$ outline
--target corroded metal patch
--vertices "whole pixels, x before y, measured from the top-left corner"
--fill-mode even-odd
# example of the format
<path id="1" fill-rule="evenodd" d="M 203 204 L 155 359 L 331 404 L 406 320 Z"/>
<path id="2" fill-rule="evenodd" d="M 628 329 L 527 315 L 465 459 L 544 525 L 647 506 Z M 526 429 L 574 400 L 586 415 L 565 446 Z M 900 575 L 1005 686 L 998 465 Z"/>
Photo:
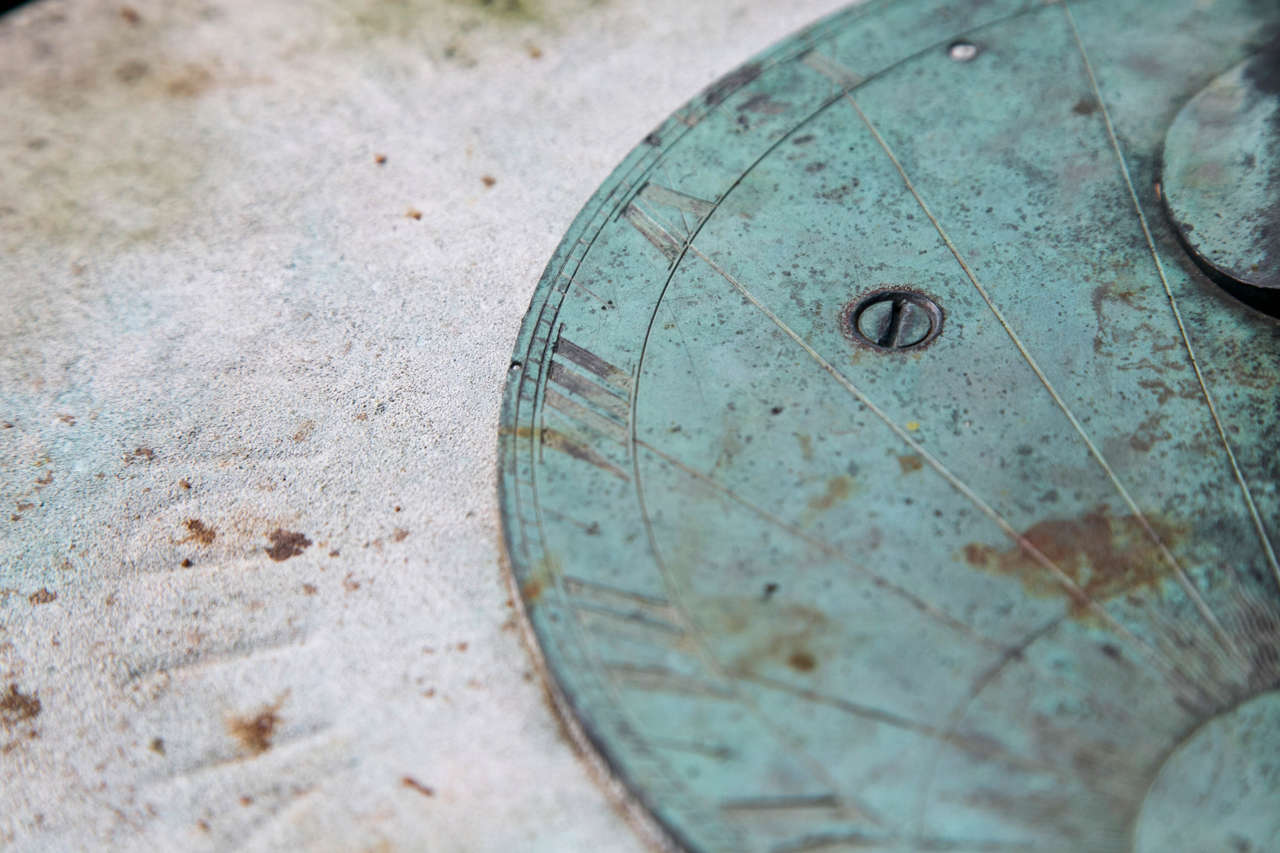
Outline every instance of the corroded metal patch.
<path id="1" fill-rule="evenodd" d="M 1275 320 L 1228 298 L 1186 255 L 1159 207 L 1156 158 L 1176 110 L 1215 76 L 1257 52 L 1280 27 L 1280 7 L 1246 0 L 1195 3 L 902 0 L 855 7 L 787 40 L 676 112 L 622 163 L 574 222 L 539 284 L 515 350 L 501 424 L 501 501 L 511 570 L 561 703 L 614 772 L 677 844 L 692 850 L 1124 850 L 1163 839 L 1160 815 L 1212 800 L 1182 775 L 1202 761 L 1196 731 L 1248 729 L 1258 762 L 1279 762 L 1275 730 L 1258 731 L 1251 703 L 1280 685 L 1280 568 L 1274 542 L 1280 517 L 1280 333 Z M 946 326 L 919 325 L 891 295 L 872 315 L 858 313 L 889 282 L 921 283 Z M 1263 798 L 1277 795 L 1260 764 L 1231 764 Z M 1270 830 L 1247 809 L 1231 812 L 1247 842 Z M 851 343 L 851 327 L 874 346 Z"/>

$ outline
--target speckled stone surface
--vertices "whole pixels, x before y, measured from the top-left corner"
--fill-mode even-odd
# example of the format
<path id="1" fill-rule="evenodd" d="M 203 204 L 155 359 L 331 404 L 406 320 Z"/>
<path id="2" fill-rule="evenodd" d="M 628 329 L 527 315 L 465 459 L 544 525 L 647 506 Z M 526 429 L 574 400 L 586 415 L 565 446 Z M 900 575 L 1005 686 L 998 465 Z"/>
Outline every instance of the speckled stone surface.
<path id="1" fill-rule="evenodd" d="M 843 4 L 831 0 L 625 3 L 578 0 L 362 0 L 75 3 L 43 0 L 0 18 L 0 633 L 0 843 L 4 849 L 645 850 L 645 843 L 561 732 L 521 637 L 500 561 L 494 488 L 497 415 L 510 348 L 539 272 L 580 205 L 638 139 L 699 89 L 792 30 Z"/>

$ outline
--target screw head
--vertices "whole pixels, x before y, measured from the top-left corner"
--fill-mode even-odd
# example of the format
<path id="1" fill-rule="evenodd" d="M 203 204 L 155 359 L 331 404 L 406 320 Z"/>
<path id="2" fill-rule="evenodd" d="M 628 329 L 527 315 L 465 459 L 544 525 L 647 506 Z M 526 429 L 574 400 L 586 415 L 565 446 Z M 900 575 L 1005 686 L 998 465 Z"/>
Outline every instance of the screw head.
<path id="1" fill-rule="evenodd" d="M 942 332 L 943 312 L 935 300 L 917 291 L 899 288 L 888 288 L 871 292 L 852 302 L 844 309 L 842 322 L 845 332 L 856 341 L 879 351 L 902 351 L 918 349 L 928 345 Z"/>

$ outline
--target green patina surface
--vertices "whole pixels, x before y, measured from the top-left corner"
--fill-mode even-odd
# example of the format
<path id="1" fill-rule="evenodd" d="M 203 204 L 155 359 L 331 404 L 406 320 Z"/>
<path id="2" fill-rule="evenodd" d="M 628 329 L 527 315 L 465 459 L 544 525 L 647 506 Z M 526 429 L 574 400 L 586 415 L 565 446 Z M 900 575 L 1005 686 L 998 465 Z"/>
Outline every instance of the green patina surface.
<path id="1" fill-rule="evenodd" d="M 713 86 L 648 136 L 586 205 L 545 271 L 516 346 L 500 430 L 501 496 L 508 556 L 528 617 L 564 711 L 675 843 L 696 850 L 1164 850 L 1165 813 L 1176 811 L 1205 849 L 1258 850 L 1273 848 L 1280 828 L 1270 763 L 1280 759 L 1272 703 L 1280 676 L 1280 570 L 1273 541 L 1280 526 L 1280 324 L 1206 278 L 1166 219 L 1156 185 L 1167 129 L 1207 83 L 1261 50 L 1280 29 L 1280 8 L 1269 2 L 900 2 L 857 6 L 796 35 Z M 1248 753 L 1229 767 L 1253 798 L 1233 810 L 1204 787 L 1204 732 L 1249 735 Z"/>
<path id="2" fill-rule="evenodd" d="M 1190 249 L 1214 270 L 1253 288 L 1280 289 L 1280 38 L 1267 48 L 1217 78 L 1182 108 L 1167 135 L 1164 151 L 1164 186 L 1168 207 Z"/>

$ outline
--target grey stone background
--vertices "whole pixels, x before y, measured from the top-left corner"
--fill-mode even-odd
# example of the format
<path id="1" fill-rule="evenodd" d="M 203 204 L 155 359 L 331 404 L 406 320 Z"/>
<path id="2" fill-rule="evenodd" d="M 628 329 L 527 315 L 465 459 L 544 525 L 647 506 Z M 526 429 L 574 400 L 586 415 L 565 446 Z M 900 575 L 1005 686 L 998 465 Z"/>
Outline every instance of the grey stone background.
<path id="1" fill-rule="evenodd" d="M 519 631 L 500 561 L 494 488 L 497 410 L 511 346 L 538 274 L 580 205 L 633 145 L 686 99 L 769 44 L 842 4 L 835 0 L 650 0 L 258 0 L 40 1 L 0 18 L 0 774 L 0 847 L 9 850 L 644 850 L 644 843 L 561 732 Z"/>

